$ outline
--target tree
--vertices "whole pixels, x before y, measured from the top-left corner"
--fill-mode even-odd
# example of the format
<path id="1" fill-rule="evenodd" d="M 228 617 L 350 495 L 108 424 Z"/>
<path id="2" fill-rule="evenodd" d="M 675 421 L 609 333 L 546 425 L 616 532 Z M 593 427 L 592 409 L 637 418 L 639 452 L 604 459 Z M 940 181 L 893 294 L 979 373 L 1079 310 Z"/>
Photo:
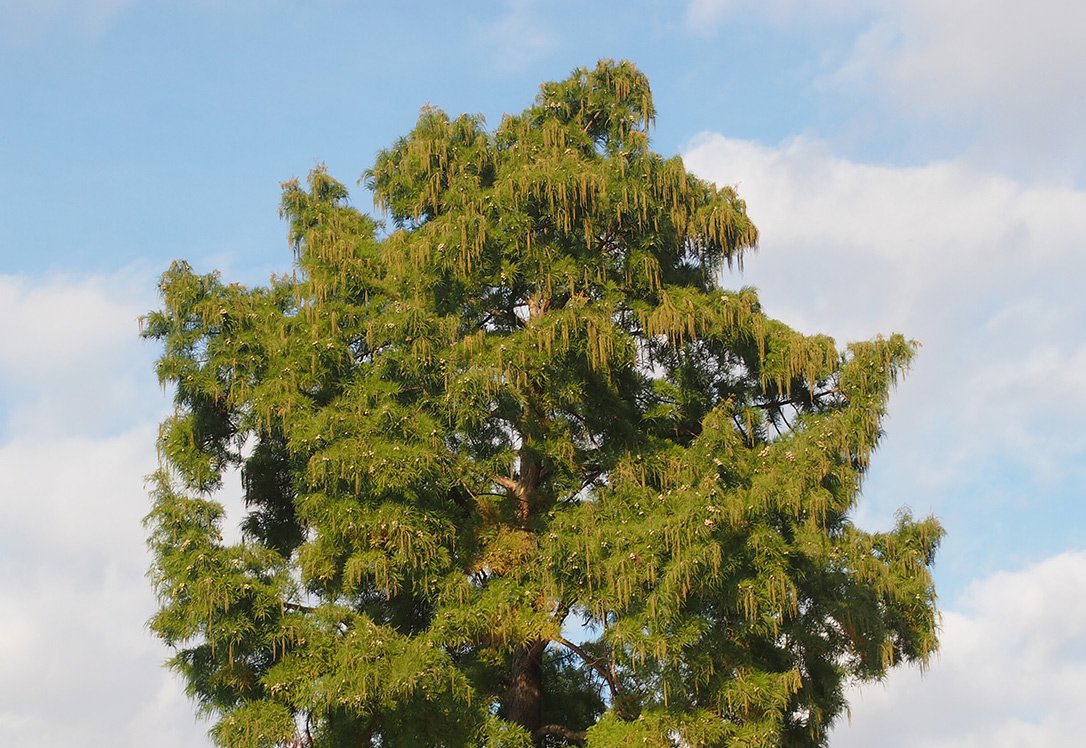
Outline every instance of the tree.
<path id="1" fill-rule="evenodd" d="M 149 530 L 160 609 L 151 622 L 200 707 L 216 718 L 212 737 L 222 746 L 818 746 L 844 707 L 843 684 L 882 677 L 895 662 L 925 662 L 937 645 L 935 597 L 929 570 L 942 530 L 936 521 L 901 513 L 891 532 L 865 533 L 848 518 L 877 440 L 889 390 L 914 353 L 914 345 L 899 335 L 852 344 L 842 353 L 828 336 L 804 336 L 763 314 L 754 290 L 724 291 L 719 279 L 756 244 L 757 234 L 736 191 L 706 183 L 648 149 L 654 111 L 647 79 L 630 63 L 603 62 L 542 87 L 534 105 L 488 132 L 480 118 L 424 108 L 413 131 L 380 154 L 364 179 L 389 222 L 387 228 L 348 204 L 348 191 L 322 168 L 284 186 L 282 207 L 295 257 L 294 272 L 249 289 L 175 262 L 160 280 L 164 307 L 143 318 L 143 335 L 164 345 L 156 373 L 175 390 L 176 412 L 162 424 Z M 221 540 L 222 509 L 211 494 L 240 467 L 246 507 L 239 544 Z"/>

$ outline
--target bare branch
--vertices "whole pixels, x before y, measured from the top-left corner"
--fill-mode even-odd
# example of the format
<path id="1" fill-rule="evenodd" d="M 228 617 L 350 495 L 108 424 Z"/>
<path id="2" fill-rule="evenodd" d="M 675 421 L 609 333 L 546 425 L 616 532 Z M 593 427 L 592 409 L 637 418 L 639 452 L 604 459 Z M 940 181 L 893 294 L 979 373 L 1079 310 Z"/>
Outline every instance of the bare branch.
<path id="1" fill-rule="evenodd" d="M 805 398 L 789 398 L 781 400 L 773 400 L 763 403 L 758 403 L 752 404 L 752 407 L 763 409 L 781 409 L 783 406 L 790 405 L 794 406 L 808 404 L 817 403 L 819 399 L 831 395 L 838 394 L 842 394 L 837 387 L 819 392 L 812 393 L 809 400 Z"/>

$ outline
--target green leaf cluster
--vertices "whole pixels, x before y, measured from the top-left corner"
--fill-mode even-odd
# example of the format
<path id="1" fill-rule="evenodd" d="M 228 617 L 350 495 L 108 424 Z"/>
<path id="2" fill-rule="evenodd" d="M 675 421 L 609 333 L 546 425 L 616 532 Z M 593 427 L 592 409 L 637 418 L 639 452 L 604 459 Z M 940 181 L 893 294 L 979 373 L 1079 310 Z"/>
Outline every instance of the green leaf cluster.
<path id="1" fill-rule="evenodd" d="M 175 392 L 176 411 L 162 424 L 148 525 L 160 610 L 152 622 L 222 746 L 819 746 L 844 706 L 843 687 L 851 679 L 880 679 L 896 662 L 926 662 L 936 647 L 937 614 L 930 569 L 942 528 L 903 512 L 893 530 L 869 534 L 850 520 L 893 385 L 914 354 L 915 345 L 898 334 L 838 349 L 828 336 L 805 336 L 764 314 L 754 290 L 725 291 L 719 279 L 757 244 L 757 232 L 735 190 L 706 183 L 648 148 L 654 109 L 647 79 L 631 63 L 607 61 L 542 86 L 534 105 L 487 131 L 481 118 L 424 108 L 414 129 L 379 155 L 363 179 L 388 217 L 387 228 L 349 204 L 347 189 L 322 168 L 284 185 L 282 207 L 294 253 L 294 270 L 263 287 L 245 288 L 177 262 L 161 277 L 162 308 L 143 317 L 143 334 L 163 346 L 157 376 Z M 231 469 L 241 469 L 246 510 L 240 544 L 221 540 L 222 507 L 210 498 Z"/>

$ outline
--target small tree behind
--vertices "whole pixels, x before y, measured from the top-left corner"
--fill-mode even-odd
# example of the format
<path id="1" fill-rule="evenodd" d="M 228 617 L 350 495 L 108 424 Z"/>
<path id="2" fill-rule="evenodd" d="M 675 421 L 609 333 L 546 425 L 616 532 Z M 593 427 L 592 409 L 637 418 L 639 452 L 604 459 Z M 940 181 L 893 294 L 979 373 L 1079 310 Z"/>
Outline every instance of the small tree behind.
<path id="1" fill-rule="evenodd" d="M 157 375 L 176 390 L 176 411 L 162 426 L 149 531 L 161 609 L 152 621 L 223 746 L 818 746 L 844 706 L 842 687 L 850 679 L 877 679 L 900 660 L 925 662 L 936 646 L 936 613 L 929 569 L 942 529 L 902 513 L 892 532 L 864 533 L 849 520 L 892 385 L 914 352 L 899 335 L 837 349 L 830 337 L 804 336 L 763 314 L 754 290 L 724 291 L 718 281 L 758 239 L 736 191 L 706 183 L 648 149 L 654 111 L 647 79 L 629 63 L 604 63 L 542 87 L 534 105 L 488 133 L 480 118 L 424 109 L 414 130 L 380 155 L 364 179 L 392 224 L 389 232 L 348 204 L 348 191 L 321 169 L 285 186 L 282 205 L 295 255 L 295 272 L 249 289 L 175 263 L 162 277 L 163 308 L 144 317 L 144 335 L 164 345 Z M 236 466 L 243 471 L 243 542 L 225 545 L 219 532 L 223 509 L 208 496 Z"/>

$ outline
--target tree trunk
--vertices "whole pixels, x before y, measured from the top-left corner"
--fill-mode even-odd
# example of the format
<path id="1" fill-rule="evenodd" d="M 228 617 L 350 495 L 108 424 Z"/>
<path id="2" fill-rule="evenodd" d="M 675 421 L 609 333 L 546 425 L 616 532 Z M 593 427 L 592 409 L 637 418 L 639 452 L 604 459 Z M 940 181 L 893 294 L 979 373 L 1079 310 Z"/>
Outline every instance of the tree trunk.
<path id="1" fill-rule="evenodd" d="M 533 736 L 542 725 L 542 697 L 543 693 L 542 672 L 542 657 L 548 641 L 541 640 L 526 644 L 514 659 L 513 671 L 505 699 L 506 718 L 524 728 Z"/>
<path id="2" fill-rule="evenodd" d="M 526 526 L 535 507 L 536 493 L 539 485 L 541 474 L 541 463 L 538 455 L 528 449 L 522 448 L 519 452 L 519 480 L 517 496 L 518 503 L 517 510 L 517 516 L 522 526 Z"/>

